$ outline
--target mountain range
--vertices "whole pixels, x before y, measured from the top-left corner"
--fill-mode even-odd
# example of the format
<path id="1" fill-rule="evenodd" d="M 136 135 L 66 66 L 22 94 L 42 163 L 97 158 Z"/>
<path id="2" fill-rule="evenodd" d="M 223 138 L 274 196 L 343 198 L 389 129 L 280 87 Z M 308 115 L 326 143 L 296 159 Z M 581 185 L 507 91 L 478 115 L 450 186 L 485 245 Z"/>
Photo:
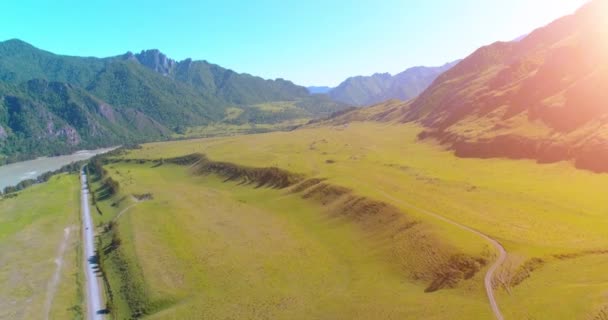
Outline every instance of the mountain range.
<path id="1" fill-rule="evenodd" d="M 608 1 L 591 1 L 574 14 L 559 19 L 548 25 L 538 29 L 518 41 L 498 42 L 480 48 L 437 78 L 431 86 L 414 99 L 407 102 L 391 101 L 376 105 L 365 111 L 356 110 L 331 119 L 335 122 L 371 119 L 380 121 L 417 122 L 425 128 L 420 135 L 420 139 L 435 139 L 461 157 L 505 157 L 519 159 L 534 159 L 541 162 L 573 161 L 577 167 L 600 172 L 608 172 L 608 89 L 606 85 L 608 81 L 608 24 L 602 15 L 608 11 Z"/>
<path id="2" fill-rule="evenodd" d="M 453 62 L 447 63 L 439 67 L 426 67 L 422 66 L 410 68 L 393 76 L 388 73 L 377 73 L 370 76 L 359 76 L 351 77 L 347 79 L 334 88 L 322 87 L 309 87 L 310 93 L 327 93 L 335 101 L 355 106 L 364 106 L 373 104 L 392 99 L 397 99 L 405 101 L 414 98 L 426 89 L 439 75 L 448 70 L 459 62 L 459 60 Z"/>
<path id="3" fill-rule="evenodd" d="M 314 88 L 328 94 L 310 94 L 308 89 L 283 79 L 269 80 L 233 71 L 204 61 L 172 60 L 156 49 L 105 58 L 63 56 L 44 51 L 16 39 L 0 43 L 0 162 L 13 161 L 34 156 L 68 152 L 73 150 L 169 138 L 186 127 L 220 123 L 271 123 L 298 118 L 318 118 L 338 112 L 330 121 L 341 122 L 354 119 L 420 123 L 424 129 L 419 139 L 435 139 L 461 157 L 501 157 L 534 159 L 540 162 L 574 161 L 578 167 L 601 172 L 608 171 L 608 88 L 604 87 L 608 80 L 608 25 L 601 14 L 608 10 L 607 1 L 591 1 L 572 15 L 561 18 L 515 41 L 497 42 L 480 48 L 464 59 L 435 68 L 415 67 L 394 76 L 387 74 L 350 78 L 335 88 Z M 362 105 L 392 99 L 366 109 L 348 111 L 348 105 Z M 268 104 L 289 102 L 289 108 L 268 107 Z"/>
<path id="4" fill-rule="evenodd" d="M 186 127 L 229 122 L 273 123 L 296 118 L 314 118 L 344 109 L 346 105 L 332 102 L 327 96 L 309 94 L 306 88 L 283 79 L 267 80 L 244 73 L 238 73 L 211 63 L 188 59 L 181 61 L 172 60 L 156 49 L 105 58 L 80 57 L 56 55 L 15 39 L 0 43 L 0 163 L 90 148 L 145 141 L 165 139 Z M 293 107 L 286 111 L 264 110 L 255 105 L 289 101 Z"/>

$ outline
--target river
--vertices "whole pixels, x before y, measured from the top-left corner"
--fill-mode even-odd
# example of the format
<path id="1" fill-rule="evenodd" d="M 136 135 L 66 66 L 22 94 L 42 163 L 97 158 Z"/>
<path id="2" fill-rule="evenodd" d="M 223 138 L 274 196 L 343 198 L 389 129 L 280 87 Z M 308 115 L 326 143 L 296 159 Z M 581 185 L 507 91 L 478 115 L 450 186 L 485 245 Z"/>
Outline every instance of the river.
<path id="1" fill-rule="evenodd" d="M 44 173 L 56 170 L 70 163 L 88 159 L 98 154 L 105 153 L 116 148 L 104 148 L 106 149 L 88 150 L 79 151 L 70 155 L 66 155 L 53 157 L 43 157 L 31 160 L 0 166 L 0 190 L 3 190 L 5 187 L 15 185 L 24 180 L 33 179 Z"/>

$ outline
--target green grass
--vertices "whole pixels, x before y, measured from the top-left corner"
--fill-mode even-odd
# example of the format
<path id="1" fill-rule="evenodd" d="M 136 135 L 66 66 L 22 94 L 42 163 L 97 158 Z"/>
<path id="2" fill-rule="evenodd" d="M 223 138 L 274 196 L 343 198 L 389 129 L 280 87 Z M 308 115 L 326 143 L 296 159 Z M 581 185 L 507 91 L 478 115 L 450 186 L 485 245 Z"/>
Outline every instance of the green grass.
<path id="1" fill-rule="evenodd" d="M 396 319 L 411 318 L 444 319 L 454 315 L 464 318 L 488 318 L 490 313 L 481 284 L 482 273 L 454 288 L 425 294 L 426 282 L 413 280 L 395 264 L 390 254 L 391 245 L 348 219 L 338 219 L 329 208 L 282 189 L 258 188 L 224 180 L 214 175 L 194 176 L 186 168 L 166 164 L 155 168 L 153 163 L 137 164 L 132 162 L 108 164 L 106 168 L 111 176 L 120 183 L 121 194 L 99 203 L 103 215 L 96 215 L 96 221 L 107 221 L 135 202 L 131 199 L 112 207 L 116 200 L 128 195 L 151 193 L 154 199 L 137 203 L 117 219 L 121 245 L 106 257 L 105 261 L 115 301 L 114 306 L 120 319 L 132 313 L 132 305 L 143 305 L 151 315 L 149 319 L 223 319 L 227 318 L 250 319 L 270 318 L 275 319 L 323 318 L 340 319 Z M 130 273 L 127 279 L 117 270 L 122 267 Z M 411 259 L 422 252 L 412 252 Z M 110 237 L 104 236 L 107 244 Z"/>
<path id="2" fill-rule="evenodd" d="M 182 134 L 174 134 L 172 138 L 196 138 L 205 137 L 228 136 L 261 133 L 265 133 L 275 131 L 288 130 L 294 127 L 307 123 L 310 119 L 306 118 L 297 119 L 265 124 L 246 123 L 240 124 L 215 123 L 203 126 L 194 127 L 190 127 Z"/>
<path id="3" fill-rule="evenodd" d="M 605 271 L 608 267 L 608 255 L 590 255 L 575 259 L 557 260 L 550 262 L 534 273 L 532 277 L 525 281 L 521 285 L 514 288 L 510 294 L 503 292 L 499 298 L 504 306 L 505 316 L 509 319 L 606 319 L 598 316 L 603 309 L 606 313 L 606 288 L 608 284 L 608 275 Z M 568 303 L 555 303 L 560 301 Z"/>
<path id="4" fill-rule="evenodd" d="M 227 107 L 224 113 L 225 115 L 224 120 L 233 120 L 238 118 L 244 111 L 243 109 L 234 107 L 229 107 L 228 109 Z"/>
<path id="5" fill-rule="evenodd" d="M 295 101 L 279 101 L 277 102 L 272 102 L 257 104 L 253 106 L 253 107 L 258 109 L 262 111 L 275 112 L 284 112 L 284 111 L 297 108 L 295 104 Z"/>
<path id="6" fill-rule="evenodd" d="M 575 169 L 571 163 L 565 162 L 543 165 L 527 160 L 518 161 L 503 159 L 462 159 L 434 144 L 418 142 L 416 136 L 422 128 L 412 125 L 399 125 L 372 123 L 353 123 L 345 125 L 302 129 L 291 132 L 280 132 L 256 135 L 148 144 L 141 149 L 132 151 L 128 156 L 134 158 L 166 158 L 196 152 L 204 153 L 213 160 L 226 161 L 249 166 L 275 166 L 311 177 L 327 178 L 329 183 L 350 188 L 361 195 L 393 204 L 416 218 L 433 226 L 432 232 L 464 252 L 472 253 L 479 252 L 482 241 L 441 222 L 409 208 L 408 203 L 437 213 L 481 231 L 500 241 L 509 253 L 509 260 L 500 276 L 504 278 L 514 273 L 525 260 L 538 257 L 547 261 L 544 267 L 535 271 L 519 286 L 534 285 L 533 291 L 510 287 L 511 296 L 505 296 L 505 290 L 499 289 L 498 302 L 505 301 L 505 315 L 522 314 L 512 308 L 525 304 L 533 292 L 538 305 L 571 297 L 567 286 L 550 286 L 551 282 L 562 277 L 565 284 L 570 273 L 582 272 L 573 268 L 576 263 L 556 262 L 553 255 L 606 249 L 608 245 L 608 204 L 605 200 L 605 191 L 608 187 L 608 175 L 592 173 Z M 608 284 L 599 277 L 590 281 L 585 298 L 573 299 L 571 307 L 580 318 L 597 311 L 599 301 L 608 290 Z M 587 274 L 599 274 L 601 269 L 596 264 L 585 265 Z M 555 314 L 555 319 L 571 319 L 572 313 Z M 530 309 L 528 315 L 540 317 L 543 311 L 540 307 L 537 311 Z M 559 263 L 562 267 L 560 277 L 553 267 Z"/>
<path id="7" fill-rule="evenodd" d="M 83 276 L 81 271 L 82 255 L 80 247 L 79 192 L 79 184 L 77 175 L 60 175 L 52 178 L 49 182 L 31 187 L 19 193 L 17 197 L 0 200 L 0 319 L 45 319 L 45 304 L 49 296 L 53 296 L 49 315 L 49 319 L 82 319 L 83 299 L 80 286 Z M 64 240 L 64 228 L 70 228 L 70 232 L 62 258 L 63 262 L 58 285 L 55 290 L 48 291 L 48 286 L 57 268 L 54 260 L 58 257 L 60 245 Z"/>

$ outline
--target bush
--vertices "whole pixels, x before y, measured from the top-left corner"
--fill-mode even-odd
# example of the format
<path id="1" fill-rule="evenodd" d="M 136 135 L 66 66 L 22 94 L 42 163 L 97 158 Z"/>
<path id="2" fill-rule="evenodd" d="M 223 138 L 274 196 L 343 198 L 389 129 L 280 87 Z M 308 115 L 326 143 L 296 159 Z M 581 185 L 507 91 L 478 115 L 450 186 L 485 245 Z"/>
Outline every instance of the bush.
<path id="1" fill-rule="evenodd" d="M 109 177 L 104 180 L 103 185 L 107 192 L 107 195 L 110 196 L 117 194 L 119 190 L 119 183 L 115 180 L 113 178 Z"/>

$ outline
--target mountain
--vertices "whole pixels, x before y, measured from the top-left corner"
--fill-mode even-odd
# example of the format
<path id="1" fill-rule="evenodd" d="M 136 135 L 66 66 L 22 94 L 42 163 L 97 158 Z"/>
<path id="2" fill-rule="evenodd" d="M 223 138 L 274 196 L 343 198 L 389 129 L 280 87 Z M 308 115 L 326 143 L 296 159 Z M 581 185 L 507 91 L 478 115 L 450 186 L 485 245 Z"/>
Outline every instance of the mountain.
<path id="1" fill-rule="evenodd" d="M 524 38 L 528 36 L 528 34 L 524 34 L 524 35 L 519 36 L 512 40 L 510 41 L 518 42 L 524 39 Z"/>
<path id="2" fill-rule="evenodd" d="M 172 60 L 158 50 L 146 50 L 136 54 L 131 53 L 105 58 L 80 57 L 57 55 L 37 48 L 20 40 L 0 42 L 0 163 L 39 156 L 73 151 L 78 149 L 163 139 L 188 126 L 199 126 L 226 121 L 228 112 L 257 116 L 240 118 L 253 123 L 273 123 L 301 117 L 310 118 L 323 116 L 348 107 L 325 98 L 311 96 L 305 88 L 283 79 L 269 80 L 243 73 L 239 73 L 208 62 L 189 59 L 178 61 Z M 262 110 L 256 105 L 288 102 L 290 107 L 285 109 Z"/>
<path id="3" fill-rule="evenodd" d="M 325 86 L 309 86 L 307 88 L 310 94 L 325 94 L 329 93 L 332 89 L 331 87 Z"/>
<path id="4" fill-rule="evenodd" d="M 413 67 L 393 76 L 387 73 L 377 73 L 371 76 L 359 76 L 348 78 L 338 86 L 329 92 L 330 97 L 336 101 L 352 105 L 359 106 L 369 105 L 392 99 L 397 99 L 405 101 L 415 97 L 430 85 L 439 75 L 453 67 L 459 61 L 455 61 L 439 67 Z"/>
<path id="5" fill-rule="evenodd" d="M 608 1 L 600 0 L 590 2 L 573 14 L 534 31 L 519 41 L 499 42 L 480 48 L 455 66 L 438 77 L 433 84 L 415 99 L 406 103 L 391 102 L 376 106 L 366 112 L 365 118 L 384 121 L 417 122 L 425 127 L 419 138 L 434 138 L 461 157 L 500 157 L 534 159 L 540 162 L 573 161 L 577 167 L 600 172 L 608 172 L 608 81 L 608 24 L 602 14 L 608 11 Z M 360 113 L 341 116 L 345 118 L 358 119 L 364 116 Z"/>
<path id="6" fill-rule="evenodd" d="M 11 88 L 0 88 L 0 94 L 4 97 L 0 103 L 0 127 L 4 134 L 0 142 L 3 147 L 3 152 L 8 155 L 17 154 L 28 154 L 34 149 L 39 154 L 52 154 L 72 151 L 75 146 L 79 148 L 92 148 L 102 145 L 117 145 L 127 141 L 136 141 L 139 136 L 159 139 L 171 133 L 167 128 L 140 111 L 129 108 L 116 108 L 98 99 L 84 90 L 65 83 L 34 79 Z"/>
<path id="7" fill-rule="evenodd" d="M 133 53 L 129 52 L 125 54 L 124 58 L 128 60 L 135 60 L 147 67 L 163 75 L 169 75 L 174 70 L 178 63 L 174 60 L 169 58 L 164 54 L 157 49 L 153 49 L 151 50 L 143 50 L 138 54 L 134 55 Z"/>

